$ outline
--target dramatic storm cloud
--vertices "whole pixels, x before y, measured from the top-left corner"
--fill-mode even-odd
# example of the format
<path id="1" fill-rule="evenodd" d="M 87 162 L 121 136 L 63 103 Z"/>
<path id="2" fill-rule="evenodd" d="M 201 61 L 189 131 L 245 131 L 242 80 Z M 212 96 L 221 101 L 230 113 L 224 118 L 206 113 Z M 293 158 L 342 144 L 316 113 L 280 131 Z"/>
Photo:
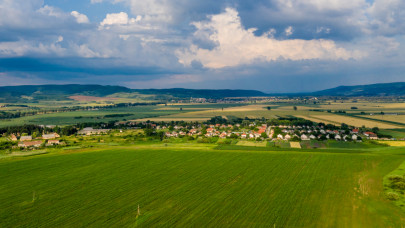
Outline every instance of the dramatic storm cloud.
<path id="1" fill-rule="evenodd" d="M 344 84 L 363 84 L 379 82 L 404 81 L 405 63 L 404 48 L 405 38 L 405 2 L 397 0 L 263 0 L 253 1 L 231 0 L 218 1 L 156 0 L 147 1 L 133 0 L 89 0 L 83 1 L 45 0 L 2 0 L 0 4 L 0 85 L 59 83 L 119 84 L 134 88 L 168 88 L 172 87 L 207 88 L 257 89 L 269 92 L 288 92 L 317 90 Z"/>

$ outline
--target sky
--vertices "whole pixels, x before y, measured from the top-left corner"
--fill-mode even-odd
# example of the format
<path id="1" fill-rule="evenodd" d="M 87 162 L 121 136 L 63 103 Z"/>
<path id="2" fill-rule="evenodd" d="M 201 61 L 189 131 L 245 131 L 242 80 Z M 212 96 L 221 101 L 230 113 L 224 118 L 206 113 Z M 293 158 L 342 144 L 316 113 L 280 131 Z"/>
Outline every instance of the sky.
<path id="1" fill-rule="evenodd" d="M 405 1 L 401 0 L 221 0 L 188 1 L 184 0 L 0 0 L 0 85 L 55 84 L 87 84 L 120 85 L 132 88 L 183 88 L 206 89 L 253 89 L 268 92 L 299 92 L 316 91 L 343 85 L 354 85 L 405 81 Z"/>

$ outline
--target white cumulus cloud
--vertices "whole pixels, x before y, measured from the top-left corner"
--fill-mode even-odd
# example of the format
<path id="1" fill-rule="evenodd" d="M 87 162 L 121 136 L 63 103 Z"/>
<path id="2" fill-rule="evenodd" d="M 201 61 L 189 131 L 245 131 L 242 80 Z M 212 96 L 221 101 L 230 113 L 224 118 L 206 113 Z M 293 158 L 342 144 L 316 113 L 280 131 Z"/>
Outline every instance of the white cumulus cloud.
<path id="1" fill-rule="evenodd" d="M 79 23 L 89 23 L 89 20 L 87 16 L 76 11 L 72 11 L 71 14 L 74 18 L 75 16 L 76 21 Z"/>
<path id="2" fill-rule="evenodd" d="M 256 61 L 274 61 L 280 59 L 298 60 L 321 59 L 335 60 L 340 59 L 347 60 L 351 58 L 361 58 L 361 53 L 347 50 L 336 45 L 334 41 L 328 40 L 303 40 L 299 39 L 279 40 L 275 39 L 267 34 L 260 36 L 255 35 L 256 28 L 245 29 L 242 25 L 237 11 L 232 8 L 227 8 L 223 13 L 210 16 L 208 21 L 194 22 L 193 24 L 197 29 L 196 34 L 209 33 L 205 35 L 217 46 L 212 49 L 204 49 L 192 44 L 188 49 L 178 51 L 177 55 L 181 64 L 190 65 L 195 61 L 201 62 L 205 67 L 212 68 L 217 68 L 232 67 L 244 64 L 250 64 Z M 292 32 L 292 27 L 284 32 Z"/>
<path id="3" fill-rule="evenodd" d="M 123 25 L 132 24 L 136 22 L 141 20 L 142 18 L 143 17 L 139 16 L 136 18 L 130 18 L 127 13 L 123 12 L 119 12 L 121 13 L 117 13 L 107 14 L 105 19 L 100 23 L 101 26 L 110 25 Z"/>

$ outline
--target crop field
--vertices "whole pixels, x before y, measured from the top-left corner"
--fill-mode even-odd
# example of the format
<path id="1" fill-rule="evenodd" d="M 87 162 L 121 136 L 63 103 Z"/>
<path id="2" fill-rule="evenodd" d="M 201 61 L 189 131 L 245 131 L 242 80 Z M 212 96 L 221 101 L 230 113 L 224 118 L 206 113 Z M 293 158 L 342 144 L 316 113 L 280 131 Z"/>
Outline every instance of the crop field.
<path id="1" fill-rule="evenodd" d="M 300 143 L 298 142 L 290 142 L 290 147 L 292 148 L 296 148 L 300 149 L 301 147 Z"/>
<path id="2" fill-rule="evenodd" d="M 261 147 L 266 147 L 267 145 L 267 141 L 260 142 L 250 141 L 240 141 L 235 145 L 242 146 L 246 146 Z"/>
<path id="3" fill-rule="evenodd" d="M 138 106 L 124 107 L 118 107 L 106 109 L 83 111 L 76 111 L 41 114 L 31 116 L 27 116 L 13 119 L 0 119 L 0 127 L 7 126 L 11 126 L 27 124 L 50 125 L 66 125 L 87 122 L 104 122 L 113 121 L 132 120 L 136 119 L 141 120 L 153 119 L 156 121 L 170 121 L 175 120 L 182 121 L 180 120 L 191 121 L 201 121 L 208 120 L 209 117 L 188 117 L 171 118 L 171 115 L 179 113 L 179 114 L 183 115 L 189 112 L 226 107 L 224 108 L 236 106 L 240 104 L 196 104 L 186 105 L 179 104 L 175 105 L 166 106 L 160 105 Z"/>
<path id="4" fill-rule="evenodd" d="M 138 122 L 142 122 L 150 120 L 150 121 L 161 122 L 182 121 L 189 122 L 201 122 L 206 121 L 210 119 L 209 117 L 201 117 L 197 118 L 193 117 L 159 117 L 149 118 L 149 117 L 147 118 L 137 119 L 133 121 Z"/>
<path id="5" fill-rule="evenodd" d="M 326 124 L 339 125 L 341 125 L 338 122 L 325 120 L 325 119 L 318 118 L 316 115 L 310 115 L 312 116 L 306 115 L 293 115 L 296 117 L 305 119 L 309 120 L 313 122 L 318 122 L 316 123 L 322 122 Z"/>
<path id="6" fill-rule="evenodd" d="M 396 122 L 398 123 L 405 124 L 405 115 L 371 115 L 366 117 L 369 118 L 384 121 Z"/>
<path id="7" fill-rule="evenodd" d="M 351 107 L 357 107 L 359 111 L 360 110 L 365 111 L 379 111 L 384 110 L 388 111 L 399 110 L 405 110 L 405 103 L 383 103 L 365 102 L 361 102 L 355 103 L 351 102 L 337 103 L 331 102 L 331 104 L 329 105 L 319 105 L 318 107 L 323 109 L 338 110 L 351 110 Z"/>
<path id="8" fill-rule="evenodd" d="M 84 122 L 100 122 L 102 121 L 107 122 L 113 120 L 121 120 L 135 118 L 141 118 L 150 116 L 154 116 L 167 115 L 180 112 L 179 110 L 175 111 L 156 111 L 157 106 L 137 106 L 133 107 L 129 107 L 108 109 L 99 110 L 83 111 L 62 112 L 56 113 L 42 114 L 31 116 L 29 116 L 13 119 L 0 120 L 0 126 L 7 126 L 29 124 L 38 124 L 61 125 L 74 124 Z M 124 114 L 124 116 L 114 117 L 115 116 L 108 117 L 108 115 L 118 115 L 120 114 Z"/>
<path id="9" fill-rule="evenodd" d="M 377 127 L 383 129 L 389 129 L 402 128 L 402 127 L 397 125 L 384 123 L 379 122 L 375 121 L 352 117 L 339 115 L 331 114 L 317 114 L 319 115 L 313 114 L 315 115 L 304 116 L 306 115 L 299 115 L 299 117 L 303 118 L 317 122 L 332 123 L 340 125 L 340 124 L 344 123 L 352 126 L 359 127 L 365 126 L 370 128 Z M 314 121 L 317 120 L 319 121 Z"/>
<path id="10" fill-rule="evenodd" d="M 322 153 L 290 152 L 215 150 L 204 147 L 176 147 L 135 146 L 98 149 L 67 150 L 38 156 L 0 160 L 0 227 L 130 227 L 134 226 L 145 227 L 163 226 L 168 227 L 403 227 L 405 223 L 405 212 L 384 198 L 382 181 L 384 176 L 396 168 L 404 159 L 403 155 L 389 155 L 394 150 L 378 151 L 381 155 L 372 150 L 359 153 Z"/>
<path id="11" fill-rule="evenodd" d="M 386 144 L 390 146 L 397 147 L 405 147 L 405 141 L 378 141 L 381 143 Z"/>
<path id="12" fill-rule="evenodd" d="M 280 115 L 284 116 L 290 112 L 282 111 L 275 111 L 277 110 L 272 111 L 266 110 L 267 105 L 245 105 L 241 106 L 224 108 L 220 107 L 215 109 L 198 111 L 192 111 L 183 113 L 179 113 L 163 117 L 169 121 L 175 119 L 183 119 L 181 118 L 187 119 L 191 118 L 192 119 L 209 119 L 216 116 L 232 116 L 240 118 L 246 118 L 244 117 L 255 118 L 261 118 L 263 117 L 269 119 L 276 118 Z M 150 118 L 151 121 L 157 121 L 162 118 Z M 185 106 L 185 110 L 187 110 L 188 106 Z M 136 120 L 139 121 L 141 120 Z"/>
<path id="13" fill-rule="evenodd" d="M 380 131 L 380 133 L 385 134 L 387 134 L 393 136 L 394 138 L 403 139 L 405 138 L 405 130 L 404 128 L 402 129 L 391 129 L 393 130 L 389 129 L 390 130 L 385 129 Z"/>

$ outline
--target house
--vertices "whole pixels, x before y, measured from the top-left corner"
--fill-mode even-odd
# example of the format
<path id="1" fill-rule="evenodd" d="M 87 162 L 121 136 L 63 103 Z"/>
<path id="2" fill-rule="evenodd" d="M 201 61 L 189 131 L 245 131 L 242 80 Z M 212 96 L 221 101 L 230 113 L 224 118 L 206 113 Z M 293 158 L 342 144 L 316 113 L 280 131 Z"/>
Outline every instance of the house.
<path id="1" fill-rule="evenodd" d="M 21 136 L 20 139 L 20 141 L 31 141 L 32 140 L 32 136 Z"/>
<path id="2" fill-rule="evenodd" d="M 309 137 L 309 138 L 313 140 L 316 139 L 316 136 L 315 136 L 311 134 Z"/>
<path id="3" fill-rule="evenodd" d="M 371 140 L 378 140 L 378 136 L 375 134 L 371 134 L 367 137 Z"/>
<path id="4" fill-rule="evenodd" d="M 358 136 L 355 134 L 352 135 L 352 140 L 354 141 L 358 140 Z"/>
<path id="5" fill-rule="evenodd" d="M 207 131 L 207 133 L 211 133 L 215 130 L 212 128 L 208 128 Z"/>
<path id="6" fill-rule="evenodd" d="M 282 139 L 280 140 L 284 139 L 284 136 L 280 134 L 278 134 L 277 137 L 277 139 Z"/>
<path id="7" fill-rule="evenodd" d="M 244 132 L 241 136 L 242 139 L 245 139 L 247 136 Z"/>
<path id="8" fill-rule="evenodd" d="M 301 136 L 301 140 L 310 140 L 308 136 L 304 134 L 302 135 Z"/>
<path id="9" fill-rule="evenodd" d="M 262 128 L 260 129 L 259 129 L 257 133 L 259 134 L 267 132 L 266 131 L 266 130 Z"/>
<path id="10" fill-rule="evenodd" d="M 336 134 L 334 138 L 336 139 L 334 140 L 342 140 L 342 137 L 341 136 L 337 134 L 337 136 Z"/>
<path id="11" fill-rule="evenodd" d="M 286 140 L 290 140 L 291 138 L 292 137 L 288 134 L 286 135 L 285 135 L 284 139 Z"/>
<path id="12" fill-rule="evenodd" d="M 52 133 L 50 134 L 46 134 L 42 135 L 42 139 L 48 140 L 46 139 L 53 139 L 61 137 L 60 136 L 60 135 L 56 133 Z"/>
<path id="13" fill-rule="evenodd" d="M 288 133 L 288 130 L 287 129 L 283 129 L 282 132 L 284 133 Z"/>
<path id="14" fill-rule="evenodd" d="M 351 133 L 354 134 L 358 134 L 359 133 L 359 129 L 352 129 Z"/>
<path id="15" fill-rule="evenodd" d="M 371 135 L 374 135 L 376 133 L 372 132 L 364 132 L 364 135 L 368 137 Z"/>
<path id="16" fill-rule="evenodd" d="M 21 142 L 17 145 L 20 147 L 28 148 L 29 147 L 37 147 L 37 148 L 41 146 L 42 145 L 42 141 L 23 141 L 25 142 Z"/>
<path id="17" fill-rule="evenodd" d="M 13 134 L 10 135 L 10 140 L 13 141 L 17 141 L 18 140 L 16 136 Z"/>
<path id="18" fill-rule="evenodd" d="M 222 138 L 226 138 L 227 137 L 227 133 L 226 132 L 222 132 L 224 133 L 221 133 L 219 137 Z"/>
<path id="19" fill-rule="evenodd" d="M 58 140 L 48 140 L 47 145 L 59 145 L 60 143 L 60 141 Z"/>

